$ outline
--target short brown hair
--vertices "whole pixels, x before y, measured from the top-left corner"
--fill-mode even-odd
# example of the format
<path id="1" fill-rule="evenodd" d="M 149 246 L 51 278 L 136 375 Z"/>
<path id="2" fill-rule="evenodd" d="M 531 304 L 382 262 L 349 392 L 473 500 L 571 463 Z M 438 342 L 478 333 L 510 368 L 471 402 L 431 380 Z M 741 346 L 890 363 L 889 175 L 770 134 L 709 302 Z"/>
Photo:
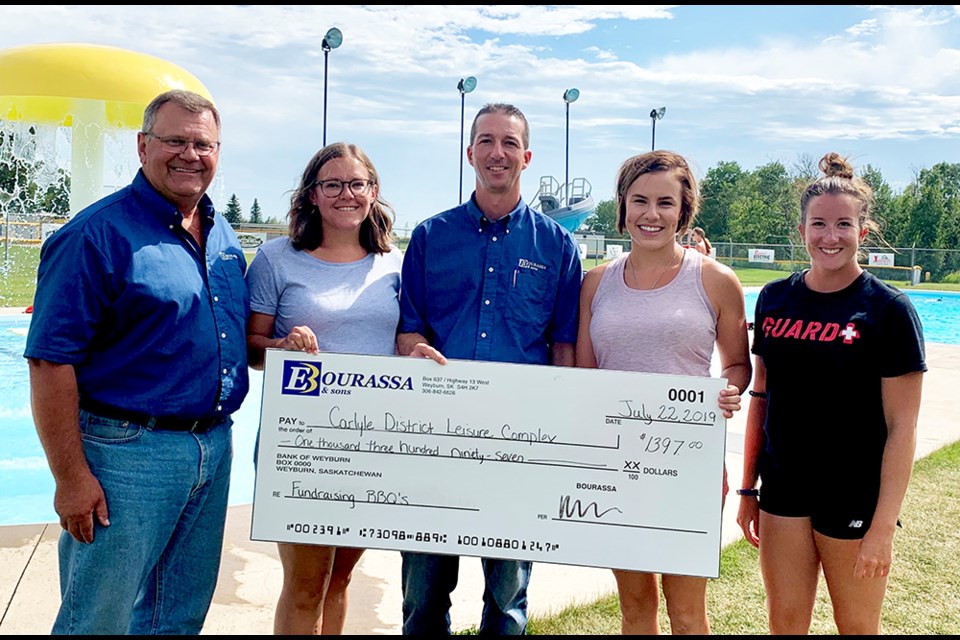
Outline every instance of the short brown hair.
<path id="1" fill-rule="evenodd" d="M 490 103 L 483 106 L 476 115 L 471 126 L 470 135 L 470 143 L 471 147 L 475 141 L 477 129 L 477 121 L 483 115 L 497 113 L 502 113 L 510 116 L 515 117 L 521 121 L 523 126 L 522 139 L 524 150 L 529 149 L 530 135 L 530 131 L 528 122 L 522 111 L 517 107 L 511 104 L 501 103 Z"/>
<path id="2" fill-rule="evenodd" d="M 700 204 L 700 195 L 698 185 L 688 164 L 682 156 L 672 151 L 660 150 L 636 155 L 623 162 L 617 176 L 616 185 L 617 215 L 617 231 L 622 234 L 626 227 L 626 209 L 625 194 L 632 183 L 642 175 L 653 172 L 670 172 L 681 182 L 681 210 L 676 233 L 683 233 L 690 227 L 699 210 Z"/>

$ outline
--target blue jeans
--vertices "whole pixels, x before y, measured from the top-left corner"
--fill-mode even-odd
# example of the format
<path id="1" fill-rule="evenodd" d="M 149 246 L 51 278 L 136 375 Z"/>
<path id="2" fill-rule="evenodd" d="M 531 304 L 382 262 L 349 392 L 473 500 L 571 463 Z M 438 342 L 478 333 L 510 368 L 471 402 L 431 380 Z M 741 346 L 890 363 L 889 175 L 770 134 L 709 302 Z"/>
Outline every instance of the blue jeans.
<path id="1" fill-rule="evenodd" d="M 403 635 L 431 635 L 451 633 L 450 596 L 457 584 L 460 557 L 454 556 L 402 552 Z M 484 603 L 479 631 L 479 635 L 524 635 L 527 622 L 527 593 L 532 567 L 532 562 L 481 558 L 485 578 Z"/>
<path id="2" fill-rule="evenodd" d="M 94 517 L 95 535 L 93 544 L 82 544 L 62 531 L 59 542 L 61 603 L 52 634 L 179 634 L 199 634 L 211 602 L 219 571 L 232 457 L 231 424 L 230 418 L 202 434 L 157 430 L 80 411 L 80 427 L 85 456 L 106 497 L 110 525 L 102 528 Z"/>

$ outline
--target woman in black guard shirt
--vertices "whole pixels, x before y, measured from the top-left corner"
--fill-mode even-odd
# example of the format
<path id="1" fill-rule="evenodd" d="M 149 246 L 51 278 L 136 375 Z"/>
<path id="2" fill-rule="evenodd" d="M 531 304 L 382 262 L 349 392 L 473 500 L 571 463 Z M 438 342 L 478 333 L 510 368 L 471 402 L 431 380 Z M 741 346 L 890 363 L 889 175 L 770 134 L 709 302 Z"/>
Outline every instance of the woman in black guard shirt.
<path id="1" fill-rule="evenodd" d="M 839 633 L 878 634 L 898 515 L 912 470 L 923 373 L 926 369 L 921 324 L 908 296 L 862 269 L 857 260 L 860 246 L 876 225 L 871 219 L 872 190 L 837 153 L 828 153 L 819 163 L 825 176 L 811 184 L 802 194 L 799 230 L 811 259 L 811 268 L 765 285 L 757 300 L 753 348 L 756 358 L 744 449 L 743 481 L 738 520 L 747 540 L 759 549 L 771 634 L 805 634 L 809 630 L 820 569 L 826 578 Z"/>

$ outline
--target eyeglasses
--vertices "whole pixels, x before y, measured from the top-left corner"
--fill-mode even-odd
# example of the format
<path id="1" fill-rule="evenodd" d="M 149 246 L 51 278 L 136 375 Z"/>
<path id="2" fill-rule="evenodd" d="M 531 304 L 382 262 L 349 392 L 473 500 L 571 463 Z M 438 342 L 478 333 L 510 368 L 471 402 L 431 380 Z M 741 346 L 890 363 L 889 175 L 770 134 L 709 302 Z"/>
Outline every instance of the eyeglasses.
<path id="1" fill-rule="evenodd" d="M 374 183 L 373 181 L 357 179 L 348 181 L 344 181 L 333 179 L 328 180 L 323 180 L 316 183 L 323 195 L 330 198 L 334 198 L 341 195 L 346 185 L 354 196 L 366 195 Z"/>
<path id="2" fill-rule="evenodd" d="M 187 150 L 188 146 L 192 145 L 197 156 L 207 156 L 211 155 L 217 151 L 220 145 L 219 141 L 215 142 L 200 140 L 196 141 L 192 141 L 177 137 L 160 137 L 150 132 L 142 132 L 147 136 L 153 137 L 159 141 L 162 149 L 167 152 L 177 154 L 182 154 Z"/>

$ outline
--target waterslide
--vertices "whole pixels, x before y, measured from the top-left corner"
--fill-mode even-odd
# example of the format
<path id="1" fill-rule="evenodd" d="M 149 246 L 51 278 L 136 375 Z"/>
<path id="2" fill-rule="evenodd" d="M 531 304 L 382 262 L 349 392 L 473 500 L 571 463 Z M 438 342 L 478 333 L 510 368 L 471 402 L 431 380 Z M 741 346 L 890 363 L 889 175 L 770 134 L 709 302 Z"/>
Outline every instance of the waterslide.
<path id="1" fill-rule="evenodd" d="M 584 178 L 574 178 L 569 185 L 562 185 L 554 176 L 542 176 L 540 182 L 540 187 L 531 202 L 531 206 L 554 219 L 572 233 L 577 231 L 584 221 L 593 214 L 596 208 L 596 204 L 592 197 L 592 188 L 589 182 Z"/>

